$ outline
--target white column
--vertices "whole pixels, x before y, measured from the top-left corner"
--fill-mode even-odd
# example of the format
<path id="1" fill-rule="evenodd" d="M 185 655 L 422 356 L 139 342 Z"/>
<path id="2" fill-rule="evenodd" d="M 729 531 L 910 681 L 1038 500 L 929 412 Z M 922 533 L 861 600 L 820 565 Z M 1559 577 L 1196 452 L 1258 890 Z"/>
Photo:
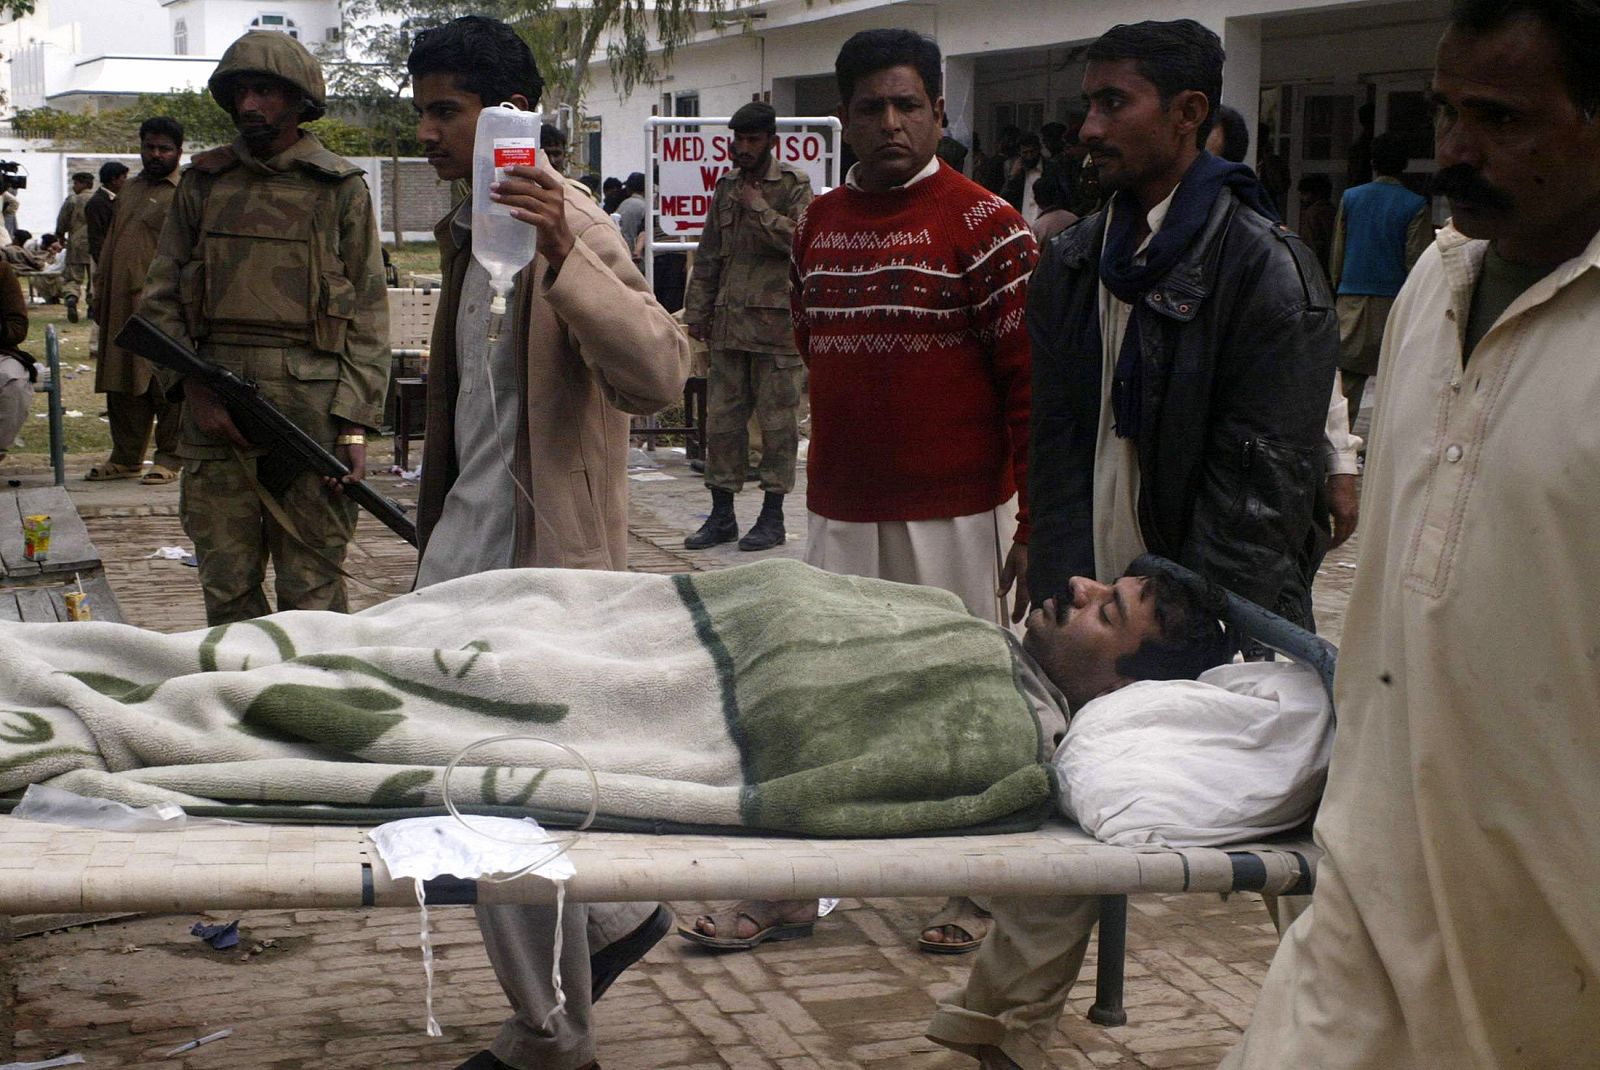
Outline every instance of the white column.
<path id="1" fill-rule="evenodd" d="M 1223 80 L 1223 101 L 1241 113 L 1250 135 L 1250 152 L 1246 160 L 1253 164 L 1257 150 L 1261 71 L 1261 24 L 1259 18 L 1226 18 L 1221 31 L 1226 58 Z"/>
<path id="2" fill-rule="evenodd" d="M 974 57 L 946 57 L 944 63 L 944 96 L 950 135 L 971 149 L 974 130 L 976 65 Z"/>

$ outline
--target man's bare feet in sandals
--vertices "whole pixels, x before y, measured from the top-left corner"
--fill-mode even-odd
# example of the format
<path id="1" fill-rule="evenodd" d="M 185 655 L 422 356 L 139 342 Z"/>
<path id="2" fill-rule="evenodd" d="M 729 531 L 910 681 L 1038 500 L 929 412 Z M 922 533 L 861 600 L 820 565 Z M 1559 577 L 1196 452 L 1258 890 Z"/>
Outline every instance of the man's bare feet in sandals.
<path id="1" fill-rule="evenodd" d="M 716 950 L 748 950 L 763 942 L 803 938 L 812 935 L 818 912 L 817 899 L 803 900 L 773 901 L 746 900 L 725 911 L 697 916 L 691 927 L 679 926 L 680 935 L 699 945 Z"/>
<path id="2" fill-rule="evenodd" d="M 926 952 L 941 954 L 961 954 L 975 950 L 980 946 L 992 927 L 990 915 L 970 899 L 957 897 L 949 899 L 941 910 L 930 921 L 918 941 L 919 947 Z"/>

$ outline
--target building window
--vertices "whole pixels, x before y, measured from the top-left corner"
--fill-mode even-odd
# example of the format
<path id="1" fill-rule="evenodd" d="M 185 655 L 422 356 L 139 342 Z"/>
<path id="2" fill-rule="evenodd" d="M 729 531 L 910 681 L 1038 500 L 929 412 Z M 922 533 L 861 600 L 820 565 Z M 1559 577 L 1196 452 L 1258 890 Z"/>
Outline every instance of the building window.
<path id="1" fill-rule="evenodd" d="M 286 15 L 278 13 L 269 14 L 264 13 L 251 20 L 249 28 L 268 30 L 285 33 L 291 37 L 298 40 L 299 34 L 296 23 Z"/>
<path id="2" fill-rule="evenodd" d="M 698 117 L 700 113 L 700 97 L 698 91 L 676 93 L 674 97 L 674 116 L 679 117 Z"/>
<path id="3" fill-rule="evenodd" d="M 186 23 L 184 19 L 178 18 L 173 25 L 173 49 L 175 55 L 188 55 L 187 43 L 188 39 Z"/>

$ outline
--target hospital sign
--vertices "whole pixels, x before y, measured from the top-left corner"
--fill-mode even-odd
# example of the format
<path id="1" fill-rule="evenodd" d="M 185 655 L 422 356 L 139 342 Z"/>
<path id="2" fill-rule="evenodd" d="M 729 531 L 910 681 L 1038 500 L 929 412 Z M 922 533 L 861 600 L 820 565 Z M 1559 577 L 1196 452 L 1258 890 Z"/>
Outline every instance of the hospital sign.
<path id="1" fill-rule="evenodd" d="M 668 237 L 695 239 L 701 234 L 717 181 L 732 168 L 732 133 L 725 130 L 718 132 L 660 132 L 657 147 L 659 210 L 660 227 Z M 808 175 L 813 191 L 827 189 L 828 136 L 822 132 L 797 130 L 779 132 L 773 152 L 779 160 L 797 167 Z"/>

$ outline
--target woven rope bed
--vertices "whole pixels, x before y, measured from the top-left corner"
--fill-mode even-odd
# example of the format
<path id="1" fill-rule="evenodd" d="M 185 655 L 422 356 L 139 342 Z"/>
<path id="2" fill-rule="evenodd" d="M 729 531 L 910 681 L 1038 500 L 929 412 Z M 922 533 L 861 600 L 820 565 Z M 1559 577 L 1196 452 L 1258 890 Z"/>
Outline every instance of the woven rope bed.
<path id="1" fill-rule="evenodd" d="M 567 893 L 577 902 L 846 896 L 1035 895 L 1258 891 L 1274 894 L 1305 894 L 1313 883 L 1317 851 L 1306 838 L 1219 849 L 1123 848 L 1101 844 L 1068 823 L 1055 821 L 1032 833 L 883 840 L 810 840 L 736 836 L 587 833 L 571 851 L 577 870 Z M 416 906 L 412 881 L 392 879 L 362 830 L 354 827 L 199 824 L 173 832 L 129 833 L 74 828 L 0 817 L 0 911 L 11 914 L 130 910 L 183 912 L 226 908 Z M 549 902 L 554 886 L 533 877 L 501 884 L 440 879 L 427 884 L 429 902 Z"/>
<path id="2" fill-rule="evenodd" d="M 1320 852 L 1303 832 L 1266 842 L 1214 848 L 1119 847 L 1101 843 L 1068 822 L 1055 818 L 1038 830 L 1020 833 L 885 839 L 806 839 L 729 835 L 593 832 L 584 834 L 570 853 L 578 873 L 568 882 L 567 897 L 579 902 L 847 897 L 1022 896 L 1096 895 L 1102 898 L 1096 1001 L 1088 1016 L 1103 1025 L 1124 1024 L 1122 996 L 1127 894 L 1253 891 L 1280 896 L 1310 895 Z M 74 828 L 0 816 L 0 914 L 65 914 L 113 911 L 190 912 L 220 909 L 416 907 L 414 883 L 392 878 L 362 828 L 348 825 L 193 823 L 180 831 L 133 833 Z M 1314 667 L 1330 690 L 1336 653 L 1329 644 L 1229 594 L 1224 619 L 1238 633 Z M 540 878 L 481 883 L 447 877 L 425 883 L 429 904 L 553 902 L 554 886 Z M 1194 575 L 1166 561 L 1160 566 L 1189 582 Z"/>

